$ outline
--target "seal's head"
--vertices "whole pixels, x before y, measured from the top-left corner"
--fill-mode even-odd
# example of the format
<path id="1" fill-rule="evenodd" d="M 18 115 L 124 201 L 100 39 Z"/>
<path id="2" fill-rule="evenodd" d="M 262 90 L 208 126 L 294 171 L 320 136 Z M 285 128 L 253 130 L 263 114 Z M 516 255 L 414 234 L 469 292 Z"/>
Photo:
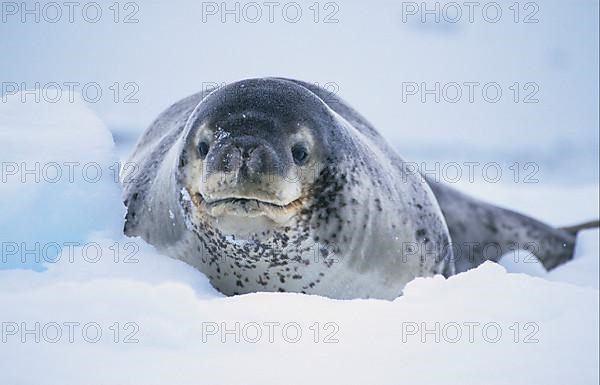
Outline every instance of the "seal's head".
<path id="1" fill-rule="evenodd" d="M 286 226 L 306 205 L 312 188 L 328 158 L 329 127 L 334 123 L 334 115 L 324 102 L 306 88 L 284 80 L 274 79 L 255 79 L 234 83 L 216 90 L 202 100 L 191 115 L 186 124 L 183 147 L 179 159 L 179 169 L 183 186 L 191 198 L 195 213 L 224 232 L 242 236 L 278 226 Z"/>

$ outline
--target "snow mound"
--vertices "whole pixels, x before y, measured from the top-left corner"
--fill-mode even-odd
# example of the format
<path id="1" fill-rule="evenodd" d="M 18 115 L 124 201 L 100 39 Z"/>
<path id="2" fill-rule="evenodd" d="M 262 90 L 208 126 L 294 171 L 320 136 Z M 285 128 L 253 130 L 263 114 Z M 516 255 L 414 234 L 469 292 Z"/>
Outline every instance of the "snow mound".
<path id="1" fill-rule="evenodd" d="M 0 141 L 3 145 L 1 158 L 0 223 L 1 232 L 0 237 L 3 258 L 0 268 L 29 268 L 42 269 L 45 262 L 51 261 L 70 244 L 83 244 L 91 232 L 100 231 L 115 235 L 119 233 L 118 225 L 124 213 L 124 207 L 119 203 L 118 166 L 111 134 L 100 120 L 86 105 L 77 93 L 61 94 L 56 103 L 50 103 L 48 98 L 41 98 L 37 104 L 30 94 L 24 103 L 20 93 L 7 96 L 6 101 L 0 107 Z"/>
<path id="2" fill-rule="evenodd" d="M 42 377 L 45 384 L 165 384 L 215 383 L 234 384 L 273 383 L 358 383 L 396 384 L 400 382 L 434 384 L 531 384 L 598 383 L 598 291 L 507 272 L 499 265 L 489 262 L 475 269 L 448 279 L 441 277 L 418 279 L 408 285 L 405 295 L 392 302 L 377 300 L 342 301 L 307 295 L 262 293 L 226 298 L 214 292 L 202 275 L 182 263 L 154 254 L 147 248 L 138 254 L 140 262 L 135 264 L 106 263 L 81 269 L 59 263 L 42 273 L 21 270 L 0 272 L 0 292 L 12 294 L 0 296 L 0 306 L 3 310 L 2 348 L 0 352 L 0 368 L 5 383 L 38 383 Z M 37 370 L 27 370 L 34 362 Z"/>

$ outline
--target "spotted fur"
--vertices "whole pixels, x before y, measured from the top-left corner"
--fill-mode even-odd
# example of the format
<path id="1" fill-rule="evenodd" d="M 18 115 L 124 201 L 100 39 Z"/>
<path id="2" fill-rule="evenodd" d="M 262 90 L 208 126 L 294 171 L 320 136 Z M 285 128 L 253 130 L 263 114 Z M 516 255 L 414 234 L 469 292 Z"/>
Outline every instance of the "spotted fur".
<path id="1" fill-rule="evenodd" d="M 142 136 L 121 175 L 127 212 L 124 232 L 130 236 L 139 236 L 167 255 L 182 260 L 204 272 L 217 289 L 229 295 L 261 291 L 310 293 L 336 298 L 379 298 L 392 299 L 400 295 L 406 283 L 417 277 L 441 274 L 448 276 L 455 272 L 455 263 L 463 271 L 487 259 L 477 247 L 472 255 L 455 261 L 451 239 L 463 242 L 498 242 L 505 247 L 513 236 L 519 240 L 552 241 L 541 250 L 542 258 L 551 267 L 571 257 L 575 236 L 549 227 L 532 219 L 474 200 L 440 184 L 426 180 L 420 174 L 408 171 L 402 158 L 394 151 L 368 122 L 338 97 L 317 86 L 289 79 L 267 78 L 240 81 L 211 92 L 198 93 L 178 102 L 161 114 Z M 239 116 L 247 117 L 248 132 L 240 131 L 245 135 L 261 135 L 262 141 L 273 144 L 269 151 L 285 151 L 283 144 L 290 131 L 282 128 L 293 126 L 308 127 L 315 141 L 317 172 L 312 179 L 302 181 L 300 198 L 286 208 L 291 214 L 289 221 L 255 230 L 241 238 L 223 231 L 219 219 L 207 214 L 205 198 L 194 189 L 202 178 L 191 176 L 189 170 L 201 164 L 194 146 L 199 126 L 218 131 L 219 140 L 234 140 L 227 136 L 239 134 Z M 282 174 L 289 168 L 284 164 L 276 164 Z M 228 126 L 237 125 L 237 134 L 227 131 Z M 279 152 L 281 160 L 290 156 Z"/>

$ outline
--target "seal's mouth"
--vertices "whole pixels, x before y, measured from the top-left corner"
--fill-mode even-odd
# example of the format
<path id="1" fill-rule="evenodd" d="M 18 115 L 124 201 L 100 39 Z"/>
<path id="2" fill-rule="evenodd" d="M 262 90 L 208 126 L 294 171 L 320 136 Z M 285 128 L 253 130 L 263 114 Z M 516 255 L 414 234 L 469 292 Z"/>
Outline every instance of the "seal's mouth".
<path id="1" fill-rule="evenodd" d="M 227 205 L 245 207 L 257 207 L 264 206 L 271 207 L 277 209 L 285 209 L 291 205 L 296 201 L 293 201 L 287 204 L 283 204 L 279 203 L 252 198 L 238 197 L 228 197 L 210 201 L 206 201 L 207 206 L 212 208 L 221 205 Z"/>
<path id="2" fill-rule="evenodd" d="M 302 196 L 287 203 L 273 200 L 260 199 L 255 197 L 237 196 L 221 197 L 214 199 L 207 199 L 203 197 L 201 193 L 196 193 L 193 200 L 196 206 L 202 209 L 209 215 L 216 218 L 229 216 L 241 218 L 242 217 L 250 218 L 264 216 L 278 223 L 282 223 L 286 222 L 298 212 L 304 201 Z"/>

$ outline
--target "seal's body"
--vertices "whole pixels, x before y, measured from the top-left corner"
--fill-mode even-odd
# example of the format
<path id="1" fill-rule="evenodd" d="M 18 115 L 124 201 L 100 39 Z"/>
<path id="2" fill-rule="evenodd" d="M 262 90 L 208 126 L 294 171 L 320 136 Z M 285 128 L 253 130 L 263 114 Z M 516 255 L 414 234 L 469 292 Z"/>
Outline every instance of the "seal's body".
<path id="1" fill-rule="evenodd" d="M 453 275 L 455 264 L 463 271 L 485 260 L 482 248 L 471 248 L 468 256 L 462 248 L 456 259 L 450 246 L 451 234 L 461 241 L 486 242 L 501 241 L 504 248 L 515 233 L 521 234 L 514 242 L 553 240 L 540 257 L 548 268 L 571 257 L 575 235 L 548 227 L 532 219 L 478 202 L 439 184 L 429 182 L 418 173 L 410 172 L 402 160 L 365 119 L 337 97 L 318 87 L 294 80 L 267 78 L 240 81 L 211 92 L 202 92 L 178 102 L 162 114 L 143 135 L 121 175 L 127 212 L 125 233 L 130 236 L 140 236 L 165 254 L 185 261 L 205 273 L 216 288 L 227 295 L 263 291 L 286 291 L 318 294 L 336 298 L 394 298 L 401 294 L 403 287 L 416 276 Z M 472 226 L 482 226 L 482 221 L 489 231 L 472 230 Z"/>

